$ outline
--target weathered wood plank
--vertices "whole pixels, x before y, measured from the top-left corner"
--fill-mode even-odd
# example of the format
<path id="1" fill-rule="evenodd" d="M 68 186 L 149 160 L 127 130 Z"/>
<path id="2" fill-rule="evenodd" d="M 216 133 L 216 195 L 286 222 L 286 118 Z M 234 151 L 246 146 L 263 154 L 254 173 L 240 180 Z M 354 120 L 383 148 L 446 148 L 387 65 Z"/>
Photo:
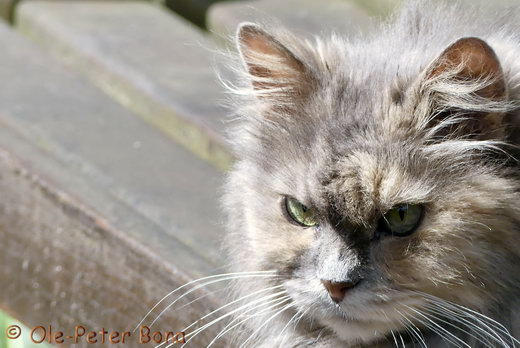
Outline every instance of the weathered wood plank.
<path id="1" fill-rule="evenodd" d="M 354 31 L 367 31 L 370 27 L 370 19 L 368 10 L 354 1 L 338 0 L 315 1 L 311 0 L 269 0 L 255 1 L 228 2 L 216 3 L 209 8 L 207 19 L 207 28 L 219 39 L 227 42 L 229 37 L 233 35 L 239 23 L 246 21 L 261 23 L 273 23 L 289 29 L 297 35 L 307 37 L 333 31 L 341 33 L 350 33 Z"/>
<path id="2" fill-rule="evenodd" d="M 227 168 L 231 161 L 224 137 L 224 111 L 219 106 L 224 98 L 223 89 L 219 85 L 213 68 L 214 64 L 213 43 L 207 40 L 203 33 L 178 16 L 172 15 L 165 10 L 147 3 L 118 1 L 88 2 L 48 1 L 26 1 L 19 6 L 17 12 L 17 24 L 19 29 L 65 62 L 79 71 L 118 101 L 195 153 L 220 168 Z"/>
<path id="3" fill-rule="evenodd" d="M 220 264 L 217 242 L 221 234 L 216 196 L 220 175 L 213 167 L 193 157 L 157 130 L 112 100 L 81 77 L 66 69 L 4 26 L 0 24 L 0 45 L 6 48 L 0 58 L 0 197 L 0 285 L 0 305 L 29 326 L 50 325 L 71 332 L 75 325 L 84 325 L 94 330 L 102 329 L 127 330 L 136 325 L 149 308 L 166 293 L 192 279 L 213 273 Z M 157 325 L 157 329 L 178 331 L 210 310 L 219 301 L 211 295 L 179 312 L 169 311 Z M 197 296 L 209 294 L 198 290 L 181 305 Z M 207 337 L 202 337 L 198 344 L 207 341 Z M 142 346 L 133 341 L 129 346 Z"/>

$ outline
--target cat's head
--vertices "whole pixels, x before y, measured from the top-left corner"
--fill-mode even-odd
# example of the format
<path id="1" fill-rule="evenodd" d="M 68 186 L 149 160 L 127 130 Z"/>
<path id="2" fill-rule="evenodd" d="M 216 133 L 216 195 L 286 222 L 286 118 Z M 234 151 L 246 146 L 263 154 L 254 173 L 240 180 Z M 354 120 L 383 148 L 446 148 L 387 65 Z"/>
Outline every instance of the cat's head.
<path id="1" fill-rule="evenodd" d="M 484 313 L 518 288 L 518 247 L 510 242 L 517 240 L 519 223 L 518 182 L 507 167 L 507 122 L 512 106 L 507 78 L 493 49 L 482 39 L 469 37 L 456 39 L 440 48 L 435 45 L 420 52 L 404 52 L 393 59 L 371 47 L 356 46 L 338 38 L 313 43 L 303 42 L 285 33 L 272 33 L 254 24 L 243 24 L 238 31 L 237 40 L 247 84 L 237 108 L 238 120 L 232 136 L 238 160 L 230 176 L 225 201 L 231 232 L 227 241 L 238 270 L 273 270 L 281 277 L 246 280 L 242 286 L 242 295 L 273 286 L 287 294 L 293 313 L 300 311 L 307 320 L 327 329 L 347 342 L 370 342 L 413 325 L 424 327 L 435 313 L 445 313 L 446 300 Z"/>

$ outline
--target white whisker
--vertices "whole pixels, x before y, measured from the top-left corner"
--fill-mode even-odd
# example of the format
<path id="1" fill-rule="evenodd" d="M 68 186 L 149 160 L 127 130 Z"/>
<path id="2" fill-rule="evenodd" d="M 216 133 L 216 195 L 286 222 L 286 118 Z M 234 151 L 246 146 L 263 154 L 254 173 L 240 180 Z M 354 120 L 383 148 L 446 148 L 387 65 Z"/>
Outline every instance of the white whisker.
<path id="1" fill-rule="evenodd" d="M 410 330 L 410 334 L 418 339 L 418 343 L 419 343 L 425 348 L 427 348 L 424 337 L 421 332 L 419 328 L 408 318 L 399 311 L 396 308 L 397 313 L 401 315 L 401 317 L 411 325 Z M 404 326 L 407 327 L 406 323 L 403 323 Z"/>
<path id="2" fill-rule="evenodd" d="M 433 325 L 438 329 L 450 336 L 457 341 L 463 344 L 466 348 L 471 348 L 468 344 L 464 342 L 453 334 L 441 326 L 424 314 L 418 311 L 413 308 L 406 305 L 405 306 L 405 307 L 419 315 L 425 319 Z M 463 347 L 461 345 L 456 343 L 457 342 L 451 342 L 455 344 L 459 347 Z M 447 338 L 448 337 L 442 335 L 437 330 L 437 333 L 443 337 Z M 417 318 L 416 319 L 418 320 L 424 323 L 424 322 Z M 430 328 L 432 328 L 431 325 Z"/>
<path id="3" fill-rule="evenodd" d="M 177 308 L 176 310 L 180 310 L 202 299 L 220 292 L 227 290 L 227 288 L 221 288 L 223 289 L 218 289 L 209 293 L 202 295 L 195 299 Z"/>
<path id="4" fill-rule="evenodd" d="M 217 335 L 210 343 L 207 347 L 208 348 L 216 342 L 219 338 L 223 336 L 228 332 L 239 326 L 245 322 L 260 315 L 270 311 L 274 308 L 287 301 L 288 299 L 286 296 L 283 300 L 277 299 L 271 300 L 261 304 L 246 311 L 235 318 L 222 329 Z M 263 306 L 271 304 L 271 303 L 276 302 L 275 304 L 263 309 L 255 315 L 251 315 L 244 319 L 240 321 L 239 320 L 242 316 L 246 316 L 247 313 L 254 311 Z"/>
<path id="5" fill-rule="evenodd" d="M 206 324 L 200 328 L 186 335 L 186 337 L 187 337 L 191 336 L 181 348 L 195 337 L 206 329 L 225 318 L 231 315 L 235 312 L 239 310 L 241 310 L 248 306 L 244 306 L 237 309 L 237 310 L 220 317 L 207 324 Z M 256 310 L 267 304 L 272 304 L 270 303 L 277 302 L 268 308 L 280 306 L 279 305 L 290 300 L 288 296 L 284 296 L 286 297 L 278 298 L 274 299 L 270 301 L 261 303 L 258 305 L 252 308 L 252 310 Z M 237 318 L 233 319 L 234 320 Z M 166 347 L 167 348 L 170 346 Z"/>
<path id="6" fill-rule="evenodd" d="M 222 274 L 208 276 L 191 281 L 173 290 L 156 303 L 147 313 L 137 325 L 132 332 L 138 331 L 137 330 L 154 310 L 167 298 L 176 292 L 192 284 L 209 279 L 220 278 L 242 274 L 242 275 L 251 274 L 263 274 L 270 273 L 274 274 L 277 272 L 273 270 L 263 271 L 241 272 L 238 272 Z"/>
<path id="7" fill-rule="evenodd" d="M 237 276 L 232 276 L 220 279 L 209 281 L 195 287 L 189 290 L 175 300 L 163 309 L 159 314 L 152 322 L 149 326 L 153 326 L 167 310 L 168 310 L 176 303 L 180 300 L 188 295 L 193 292 L 208 285 L 228 280 L 238 279 L 245 278 L 258 278 L 256 277 L 265 278 L 273 278 L 277 276 L 271 275 L 235 275 Z"/>
<path id="8" fill-rule="evenodd" d="M 257 295 L 260 293 L 270 291 L 276 289 L 282 288 L 284 285 L 278 285 L 265 289 L 261 289 L 247 295 L 243 296 L 212 311 L 183 329 L 183 331 L 189 330 L 192 326 L 201 321 L 207 318 L 215 313 L 236 303 L 242 301 L 247 298 Z M 284 291 L 280 291 L 269 295 L 248 303 L 244 306 L 255 303 L 259 302 L 264 299 L 274 297 L 280 294 L 286 293 Z M 244 308 L 242 306 L 238 308 Z"/>
<path id="9" fill-rule="evenodd" d="M 477 337 L 471 333 L 447 321 L 443 320 L 439 318 L 438 320 L 459 330 L 463 332 L 489 347 L 494 347 L 488 340 L 488 337 L 500 343 L 505 347 L 509 347 L 500 337 L 493 329 L 491 334 L 479 327 L 475 327 L 480 331 L 473 331 L 480 337 Z M 447 318 L 458 322 L 462 324 L 466 324 L 469 329 L 474 329 L 474 325 L 468 320 L 459 318 L 452 314 L 440 311 L 430 307 L 429 305 L 424 307 L 431 313 L 437 314 Z M 496 338 L 499 337 L 499 340 Z M 495 334 L 496 336 L 492 335 Z"/>
<path id="10" fill-rule="evenodd" d="M 394 340 L 394 341 L 396 348 L 399 348 L 397 340 L 393 330 L 391 328 L 390 330 L 391 334 Z"/>
<path id="11" fill-rule="evenodd" d="M 279 332 L 278 337 L 282 336 L 282 339 L 279 344 L 278 343 L 279 348 L 284 348 L 283 343 L 285 343 L 285 340 L 288 332 L 285 332 L 294 320 L 294 329 L 299 321 L 308 310 L 307 308 L 306 310 L 302 312 L 298 309 L 296 312 L 282 329 L 280 333 Z"/>
<path id="12" fill-rule="evenodd" d="M 247 340 L 243 342 L 239 347 L 240 348 L 244 348 L 247 343 L 260 332 L 261 329 L 266 326 L 269 322 L 289 308 L 293 306 L 293 305 L 294 304 L 290 303 L 289 304 L 285 306 L 280 310 L 278 311 L 269 318 L 252 333 Z"/>
<path id="13" fill-rule="evenodd" d="M 285 293 L 285 291 L 280 291 L 280 292 L 272 294 L 251 302 L 236 309 L 217 318 L 192 332 L 184 336 L 189 337 L 193 335 L 194 336 L 211 326 L 220 321 L 234 314 L 235 313 L 259 302 L 265 301 L 267 299 L 278 296 Z M 187 330 L 202 319 L 199 319 L 182 330 L 183 332 Z M 282 298 L 284 299 L 288 299 L 288 295 Z M 160 344 L 154 348 L 159 348 L 162 344 Z M 203 318 L 205 318 L 209 315 L 207 315 Z M 170 347 L 170 345 L 166 347 L 166 348 Z M 280 300 L 279 298 L 275 300 Z M 188 341 L 184 344 L 188 343 Z"/>
<path id="14" fill-rule="evenodd" d="M 450 310 L 451 308 L 451 313 L 461 315 L 461 312 L 465 314 L 465 316 L 470 318 L 478 322 L 478 323 L 497 335 L 500 339 L 503 344 L 507 347 L 508 345 L 503 341 L 501 336 L 494 330 L 489 326 L 491 326 L 505 335 L 511 340 L 513 347 L 520 343 L 517 339 L 515 339 L 507 329 L 503 325 L 481 313 L 475 311 L 471 309 L 455 303 L 443 300 L 434 296 L 427 294 L 422 295 L 427 299 L 429 299 L 431 304 L 439 306 L 444 310 Z M 487 321 L 488 323 L 487 325 L 483 320 Z"/>

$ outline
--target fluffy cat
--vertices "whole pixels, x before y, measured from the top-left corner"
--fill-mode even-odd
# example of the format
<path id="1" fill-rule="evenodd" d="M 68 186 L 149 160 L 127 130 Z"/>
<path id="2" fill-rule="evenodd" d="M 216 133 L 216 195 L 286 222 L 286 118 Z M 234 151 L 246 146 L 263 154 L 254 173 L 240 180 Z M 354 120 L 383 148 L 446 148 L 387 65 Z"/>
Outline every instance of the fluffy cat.
<path id="1" fill-rule="evenodd" d="M 228 226 L 227 249 L 235 272 L 259 272 L 236 280 L 236 301 L 246 306 L 235 312 L 235 322 L 243 326 L 244 335 L 235 335 L 235 342 L 242 347 L 513 347 L 518 345 L 517 299 L 520 291 L 520 183 L 515 137 L 520 96 L 520 10 L 482 11 L 464 4 L 412 1 L 403 5 L 395 16 L 369 36 L 319 38 L 312 42 L 299 39 L 282 30 L 245 23 L 238 28 L 237 43 L 244 80 L 234 89 L 236 118 L 230 135 L 237 160 L 228 178 L 224 200 Z"/>

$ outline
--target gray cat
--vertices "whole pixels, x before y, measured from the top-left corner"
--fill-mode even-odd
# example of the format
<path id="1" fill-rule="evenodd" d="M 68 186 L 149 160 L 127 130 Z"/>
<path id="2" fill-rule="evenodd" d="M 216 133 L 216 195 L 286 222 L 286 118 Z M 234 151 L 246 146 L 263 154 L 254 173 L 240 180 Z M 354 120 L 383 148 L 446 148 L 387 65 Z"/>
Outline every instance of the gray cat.
<path id="1" fill-rule="evenodd" d="M 235 88 L 236 120 L 230 134 L 237 161 L 228 177 L 224 201 L 229 231 L 227 246 L 235 274 L 243 274 L 234 287 L 237 306 L 230 327 L 240 326 L 242 334 L 230 333 L 238 347 L 514 347 L 518 345 L 517 300 L 520 290 L 520 183 L 515 137 L 520 98 L 520 10 L 511 9 L 493 14 L 463 5 L 412 1 L 405 4 L 393 18 L 368 37 L 344 38 L 338 35 L 309 42 L 297 38 L 281 30 L 245 23 L 238 28 L 237 41 L 244 80 Z"/>

